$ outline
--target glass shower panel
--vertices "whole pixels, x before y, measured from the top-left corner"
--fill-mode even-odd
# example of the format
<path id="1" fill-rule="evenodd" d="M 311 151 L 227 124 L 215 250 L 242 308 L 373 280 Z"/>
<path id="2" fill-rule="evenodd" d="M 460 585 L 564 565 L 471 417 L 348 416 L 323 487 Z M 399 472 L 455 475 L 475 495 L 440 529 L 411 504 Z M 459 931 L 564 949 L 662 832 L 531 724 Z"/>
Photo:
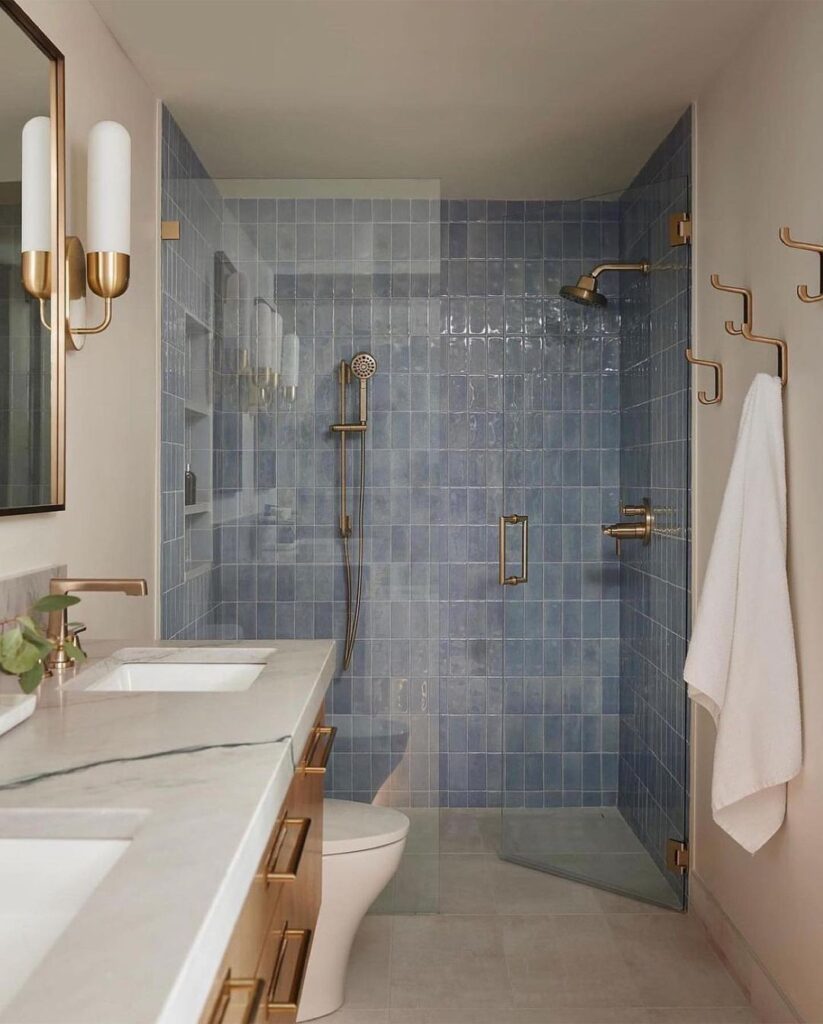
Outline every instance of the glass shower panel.
<path id="1" fill-rule="evenodd" d="M 586 202 L 544 204 L 542 321 L 504 338 L 502 376 L 504 402 L 503 515 L 528 517 L 528 581 L 504 583 L 502 856 L 509 860 L 673 908 L 684 906 L 684 875 L 665 867 L 668 840 L 686 841 L 686 696 L 681 674 L 687 633 L 688 541 L 688 373 L 683 351 L 689 343 L 689 246 L 669 246 L 668 215 L 688 208 L 687 182 L 678 178 Z M 621 520 L 621 504 L 638 505 L 649 497 L 656 518 L 651 544 L 624 540 L 620 558 L 600 527 Z M 597 289 L 607 303 L 583 305 L 559 298 L 558 291 L 601 263 L 651 261 L 650 272 L 609 272 L 598 278 Z M 519 575 L 525 524 L 503 522 L 506 554 L 503 579 Z"/>
<path id="2" fill-rule="evenodd" d="M 219 253 L 222 309 L 215 338 L 218 391 L 215 442 L 215 498 L 222 623 L 243 638 L 304 639 L 332 637 L 338 641 L 338 667 L 327 698 L 327 719 L 339 729 L 327 779 L 327 796 L 401 807 L 413 822 L 402 866 L 375 908 L 387 912 L 431 912 L 438 909 L 439 689 L 438 648 L 439 538 L 431 523 L 438 522 L 440 467 L 440 228 L 439 186 L 436 182 L 351 181 L 223 181 L 223 250 Z M 346 637 L 357 622 L 349 662 L 345 664 Z"/>

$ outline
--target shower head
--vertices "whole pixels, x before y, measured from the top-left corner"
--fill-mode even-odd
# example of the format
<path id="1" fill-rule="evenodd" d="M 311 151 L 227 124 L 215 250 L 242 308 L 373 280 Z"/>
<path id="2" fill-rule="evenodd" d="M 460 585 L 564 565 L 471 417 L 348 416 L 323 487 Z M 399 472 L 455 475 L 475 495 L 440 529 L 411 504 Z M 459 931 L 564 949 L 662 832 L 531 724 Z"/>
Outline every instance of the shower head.
<path id="1" fill-rule="evenodd" d="M 607 300 L 597 289 L 597 280 L 588 274 L 580 276 L 576 285 L 566 285 L 560 288 L 560 296 L 576 303 L 587 306 L 607 306 Z"/>
<path id="2" fill-rule="evenodd" d="M 353 375 L 363 382 L 367 381 L 375 374 L 377 366 L 376 360 L 372 354 L 367 352 L 362 352 L 355 355 L 351 361 L 350 367 Z"/>
<path id="3" fill-rule="evenodd" d="M 607 305 L 607 300 L 598 290 L 598 278 L 604 271 L 638 271 L 644 274 L 648 273 L 650 268 L 649 262 L 644 260 L 636 263 L 606 263 L 598 265 L 588 274 L 581 275 L 575 285 L 565 285 L 561 287 L 559 293 L 561 297 L 585 306 L 595 306 L 602 307 Z"/>

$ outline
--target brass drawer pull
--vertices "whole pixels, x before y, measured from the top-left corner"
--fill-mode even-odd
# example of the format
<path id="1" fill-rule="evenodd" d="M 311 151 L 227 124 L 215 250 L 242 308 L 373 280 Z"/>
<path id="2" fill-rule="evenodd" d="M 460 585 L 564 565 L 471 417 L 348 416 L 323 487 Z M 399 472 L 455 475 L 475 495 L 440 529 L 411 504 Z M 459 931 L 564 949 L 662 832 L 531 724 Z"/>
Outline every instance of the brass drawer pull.
<path id="1" fill-rule="evenodd" d="M 209 1020 L 209 1024 L 222 1024 L 232 1001 L 233 993 L 243 991 L 252 993 L 246 1004 L 243 1014 L 238 1024 L 252 1024 L 257 1015 L 258 1008 L 264 989 L 264 980 L 256 978 L 246 979 L 232 979 L 230 969 L 226 975 L 215 1007 Z"/>
<path id="2" fill-rule="evenodd" d="M 296 880 L 311 824 L 311 818 L 293 818 L 287 817 L 282 820 L 266 870 L 266 882 L 290 882 Z M 277 866 L 288 832 L 293 829 L 297 829 L 297 837 L 288 860 L 282 869 Z"/>
<path id="3" fill-rule="evenodd" d="M 337 726 L 317 726 L 314 730 L 310 744 L 304 760 L 299 767 L 304 774 L 325 774 L 331 754 L 337 730 Z M 315 763 L 315 757 L 323 737 L 326 738 L 322 754 L 318 763 Z"/>
<path id="4" fill-rule="evenodd" d="M 287 921 L 280 937 L 280 942 L 268 994 L 267 1011 L 271 1013 L 297 1011 L 307 965 L 312 933 L 307 929 L 290 929 Z M 276 999 L 276 994 L 289 946 L 291 942 L 299 942 L 299 947 L 291 980 L 285 1001 Z"/>

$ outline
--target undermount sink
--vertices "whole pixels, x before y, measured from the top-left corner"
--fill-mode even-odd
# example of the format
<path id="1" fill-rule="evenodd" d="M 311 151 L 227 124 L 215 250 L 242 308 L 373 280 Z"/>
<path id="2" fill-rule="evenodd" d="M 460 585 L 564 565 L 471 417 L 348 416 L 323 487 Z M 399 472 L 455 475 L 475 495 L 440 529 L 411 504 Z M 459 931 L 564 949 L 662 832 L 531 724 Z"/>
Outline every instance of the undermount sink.
<path id="1" fill-rule="evenodd" d="M 180 648 L 176 649 L 156 649 L 150 653 L 125 651 L 119 652 L 121 660 L 109 661 L 82 673 L 68 684 L 72 688 L 94 691 L 135 692 L 238 692 L 248 690 L 266 666 L 267 658 L 275 653 L 275 648 Z"/>
<path id="2" fill-rule="evenodd" d="M 233 664 L 191 664 L 125 664 L 89 685 L 86 689 L 104 691 L 162 691 L 191 692 L 240 691 L 247 690 L 256 680 L 265 666 L 254 664 L 241 665 Z"/>
<path id="3" fill-rule="evenodd" d="M 0 838 L 0 1008 L 5 1006 L 22 986 L 128 847 L 129 839 L 76 839 Z"/>

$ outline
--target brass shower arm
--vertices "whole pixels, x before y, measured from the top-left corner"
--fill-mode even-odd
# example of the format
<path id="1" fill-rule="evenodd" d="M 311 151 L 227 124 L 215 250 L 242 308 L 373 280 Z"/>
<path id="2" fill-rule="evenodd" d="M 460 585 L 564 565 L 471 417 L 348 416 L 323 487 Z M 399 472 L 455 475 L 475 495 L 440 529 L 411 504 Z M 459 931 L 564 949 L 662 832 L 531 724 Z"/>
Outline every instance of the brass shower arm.
<path id="1" fill-rule="evenodd" d="M 638 271 L 642 273 L 648 273 L 650 269 L 650 262 L 645 260 L 633 263 L 603 263 L 596 266 L 587 276 L 596 279 L 604 272 L 611 271 Z"/>

